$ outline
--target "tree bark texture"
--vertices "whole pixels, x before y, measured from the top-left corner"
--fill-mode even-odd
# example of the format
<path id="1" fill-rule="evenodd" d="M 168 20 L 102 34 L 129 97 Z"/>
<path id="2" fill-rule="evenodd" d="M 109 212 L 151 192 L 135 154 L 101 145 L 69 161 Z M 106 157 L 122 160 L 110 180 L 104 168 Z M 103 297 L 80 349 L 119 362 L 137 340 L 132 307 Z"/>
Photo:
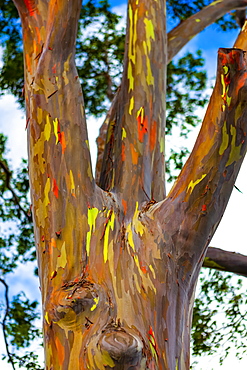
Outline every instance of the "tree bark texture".
<path id="1" fill-rule="evenodd" d="M 32 206 L 42 295 L 46 370 L 117 369 L 155 369 L 188 370 L 191 317 L 196 282 L 208 245 L 223 214 L 246 150 L 247 111 L 246 104 L 247 90 L 245 53 L 238 49 L 220 49 L 219 54 L 216 86 L 203 124 L 193 151 L 174 186 L 166 198 L 164 186 L 164 145 L 166 38 L 165 2 L 161 0 L 130 0 L 128 4 L 128 24 L 123 79 L 115 104 L 114 120 L 109 122 L 100 181 L 101 187 L 96 185 L 92 175 L 83 99 L 74 60 L 75 41 L 81 5 L 81 0 L 14 0 L 20 14 L 23 30 L 25 69 L 25 90 L 29 144 L 29 164 Z"/>
<path id="2" fill-rule="evenodd" d="M 190 40 L 208 26 L 233 9 L 241 9 L 247 6 L 247 1 L 245 0 L 234 1 L 230 0 L 220 0 L 214 1 L 211 4 L 182 22 L 167 34 L 167 64 L 171 61 Z M 103 157 L 105 152 L 106 138 L 109 122 L 116 122 L 117 116 L 117 111 L 118 91 L 113 102 L 105 120 L 100 130 L 99 136 L 97 139 L 98 156 L 97 157 L 96 176 L 95 174 L 96 181 L 104 190 L 107 185 L 105 181 L 100 181 L 102 171 L 102 167 L 106 167 Z M 233 47 L 244 49 L 242 50 L 247 50 L 246 44 L 245 25 L 239 35 Z M 110 164 L 109 162 L 107 165 L 109 171 Z"/>

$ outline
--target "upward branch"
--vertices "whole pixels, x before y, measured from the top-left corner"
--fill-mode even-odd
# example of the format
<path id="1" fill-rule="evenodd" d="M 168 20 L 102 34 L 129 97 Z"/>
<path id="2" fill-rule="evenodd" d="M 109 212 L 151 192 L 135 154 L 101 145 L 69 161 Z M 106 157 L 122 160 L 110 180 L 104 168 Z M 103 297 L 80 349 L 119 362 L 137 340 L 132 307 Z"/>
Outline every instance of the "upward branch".
<path id="1" fill-rule="evenodd" d="M 164 132 L 165 110 L 165 76 L 166 54 L 165 21 L 165 14 L 164 1 L 159 0 L 154 2 L 147 0 L 142 1 L 141 7 L 135 0 L 130 0 L 128 8 L 128 32 L 126 38 L 126 50 L 124 64 L 123 80 L 117 99 L 114 103 L 114 110 L 118 111 L 117 116 L 112 115 L 114 120 L 109 122 L 103 165 L 101 173 L 100 185 L 104 188 L 122 194 L 124 203 L 134 203 L 129 198 L 129 187 L 132 186 L 132 196 L 139 201 L 154 199 L 159 200 L 164 197 Z"/>
<path id="2" fill-rule="evenodd" d="M 75 263 L 75 259 L 85 260 L 85 246 L 86 231 L 80 227 L 83 221 L 89 205 L 94 194 L 94 186 L 85 117 L 83 96 L 74 60 L 77 26 L 81 8 L 81 0 L 66 1 L 60 0 L 45 1 L 37 0 L 35 1 L 15 1 L 22 19 L 24 46 L 24 58 L 26 67 L 25 84 L 25 94 L 27 109 L 27 118 L 29 149 L 29 165 L 32 205 L 40 270 L 51 277 L 44 279 L 45 286 L 42 292 L 46 294 L 49 285 L 54 283 L 53 275 L 63 274 L 63 279 L 73 278 L 81 274 L 82 268 L 81 263 Z"/>
<path id="3" fill-rule="evenodd" d="M 6 324 L 9 312 L 9 298 L 8 293 L 9 289 L 8 285 L 4 279 L 0 278 L 0 284 L 1 282 L 4 286 L 5 290 L 5 295 L 4 293 L 5 299 L 5 313 L 3 319 L 1 323 L 2 325 L 4 341 L 8 358 L 8 360 L 10 363 L 13 369 L 14 370 L 15 370 L 15 365 L 13 360 L 12 355 L 10 351 L 7 336 L 7 331 Z"/>
<path id="4" fill-rule="evenodd" d="M 167 42 L 167 64 L 174 58 L 184 45 L 188 43 L 191 39 L 205 28 L 211 24 L 231 10 L 241 8 L 247 6 L 247 0 L 241 0 L 235 1 L 229 0 L 219 0 L 211 3 L 211 4 L 182 22 L 168 33 Z M 98 147 L 98 154 L 96 172 L 96 179 L 102 188 L 109 190 L 111 188 L 112 174 L 113 170 L 109 169 L 114 165 L 109 161 L 106 163 L 107 158 L 109 158 L 109 152 L 111 158 L 115 156 L 114 152 L 114 148 L 111 143 L 115 140 L 115 135 L 113 139 L 113 131 L 115 134 L 115 131 L 117 116 L 116 112 L 118 108 L 117 103 L 120 98 L 120 92 L 118 91 L 100 131 L 97 141 Z M 105 149 L 106 133 L 110 122 L 111 126 L 108 132 L 108 148 L 105 154 L 105 158 L 102 157 Z M 160 197 L 156 194 L 156 200 L 162 200 L 162 190 L 160 193 Z M 242 33 L 242 42 L 245 42 L 244 30 Z M 234 47 L 246 49 L 246 47 L 243 47 L 236 44 Z M 160 183 L 157 187 L 163 186 Z M 130 24 L 131 28 L 134 25 Z M 100 178 L 100 173 L 101 175 L 101 181 Z"/>
<path id="5" fill-rule="evenodd" d="M 174 231 L 173 241 L 183 255 L 187 252 L 201 261 L 206 252 L 207 247 L 221 219 L 233 188 L 237 175 L 246 152 L 247 116 L 246 98 L 247 94 L 247 72 L 245 54 L 241 49 L 220 49 L 219 52 L 216 84 L 199 134 L 193 150 L 166 200 L 155 207 L 153 211 L 156 215 L 158 221 L 162 219 L 162 226 Z M 166 214 L 169 210 L 178 216 L 173 217 L 169 211 L 169 221 Z"/>
<path id="6" fill-rule="evenodd" d="M 246 20 L 236 40 L 234 44 L 234 48 L 239 48 L 246 51 L 247 49 L 247 39 L 246 35 L 247 29 L 247 20 Z"/>

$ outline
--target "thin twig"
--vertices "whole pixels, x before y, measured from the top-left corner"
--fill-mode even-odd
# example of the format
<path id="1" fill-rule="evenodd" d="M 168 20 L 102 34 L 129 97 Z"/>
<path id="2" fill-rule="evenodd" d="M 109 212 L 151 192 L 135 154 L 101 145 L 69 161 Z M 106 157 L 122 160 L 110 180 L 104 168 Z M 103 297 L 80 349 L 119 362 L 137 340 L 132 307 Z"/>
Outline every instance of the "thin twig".
<path id="1" fill-rule="evenodd" d="M 0 282 L 4 285 L 5 289 L 5 305 L 6 309 L 5 310 L 5 314 L 2 323 L 1 323 L 3 331 L 3 335 L 6 349 L 7 355 L 10 363 L 11 363 L 13 370 L 17 370 L 15 368 L 15 365 L 13 361 L 12 356 L 9 349 L 9 345 L 7 340 L 6 325 L 6 321 L 8 316 L 9 310 L 9 305 L 8 290 L 8 286 L 6 282 L 6 281 L 1 278 L 0 277 Z"/>
<path id="2" fill-rule="evenodd" d="M 3 170 L 5 172 L 6 178 L 6 186 L 7 188 L 11 193 L 17 206 L 19 207 L 20 211 L 24 213 L 24 214 L 30 222 L 31 220 L 31 218 L 27 211 L 21 206 L 19 198 L 16 194 L 10 183 L 11 176 L 11 172 L 3 161 L 0 161 L 0 166 Z"/>

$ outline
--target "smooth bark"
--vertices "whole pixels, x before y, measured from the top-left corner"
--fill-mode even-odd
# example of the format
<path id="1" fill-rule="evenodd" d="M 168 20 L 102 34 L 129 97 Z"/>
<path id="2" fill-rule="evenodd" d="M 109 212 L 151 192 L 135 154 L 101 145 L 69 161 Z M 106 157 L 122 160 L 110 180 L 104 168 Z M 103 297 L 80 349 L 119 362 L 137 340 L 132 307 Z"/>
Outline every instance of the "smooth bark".
<path id="1" fill-rule="evenodd" d="M 164 178 L 164 138 L 165 116 L 165 87 L 166 65 L 166 22 L 164 0 L 155 2 L 144 0 L 141 6 L 134 0 L 130 0 L 128 7 L 128 16 L 123 78 L 119 92 L 117 101 L 115 101 L 113 110 L 117 112 L 115 119 L 111 119 L 109 123 L 99 185 L 107 190 L 112 190 L 117 193 L 123 194 L 123 200 L 126 204 L 126 212 L 128 211 L 129 205 L 128 192 L 126 184 L 128 180 L 128 173 L 132 173 L 133 197 L 140 202 L 154 199 L 157 201 L 163 199 L 165 195 Z M 159 175 L 157 175 L 157 168 L 159 168 Z"/>
<path id="2" fill-rule="evenodd" d="M 232 0 L 221 0 L 219 1 L 213 1 L 211 4 L 182 22 L 176 27 L 171 30 L 167 35 L 167 64 L 171 61 L 190 40 L 208 26 L 231 10 L 241 8 L 247 6 L 247 0 L 241 0 L 233 2 Z M 105 181 L 100 181 L 100 177 L 102 172 L 104 157 L 105 145 L 109 122 L 111 122 L 113 125 L 117 118 L 117 98 L 119 91 L 118 91 L 112 103 L 110 109 L 104 122 L 101 127 L 99 135 L 97 139 L 97 145 L 98 149 L 96 171 L 96 182 L 103 188 L 107 186 Z M 245 51 L 247 49 L 246 44 L 245 29 L 243 26 L 243 29 L 233 47 L 244 49 Z M 110 163 L 108 163 L 108 168 L 103 171 L 107 172 L 109 178 L 109 171 Z M 111 135 L 112 125 L 109 129 L 109 135 Z M 111 146 L 111 156 L 114 150 Z M 157 197 L 156 195 L 157 200 L 162 200 Z"/>
<path id="3" fill-rule="evenodd" d="M 205 258 L 203 262 L 203 267 L 213 268 L 214 269 L 227 272 L 230 272 L 247 277 L 247 256 L 243 255 L 239 253 L 231 252 L 226 251 L 219 248 L 215 248 L 209 247 Z"/>
<path id="4" fill-rule="evenodd" d="M 246 36 L 247 30 L 247 22 L 246 20 L 236 40 L 234 44 L 234 48 L 239 48 L 245 51 L 247 50 L 247 40 Z"/>

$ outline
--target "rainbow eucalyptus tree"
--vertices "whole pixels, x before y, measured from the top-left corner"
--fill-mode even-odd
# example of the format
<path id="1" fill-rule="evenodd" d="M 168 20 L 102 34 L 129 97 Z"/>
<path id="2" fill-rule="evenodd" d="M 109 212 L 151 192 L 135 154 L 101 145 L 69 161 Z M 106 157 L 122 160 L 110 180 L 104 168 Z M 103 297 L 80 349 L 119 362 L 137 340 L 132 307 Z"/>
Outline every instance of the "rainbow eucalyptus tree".
<path id="1" fill-rule="evenodd" d="M 246 151 L 247 111 L 247 74 L 245 54 L 246 34 L 244 26 L 234 49 L 219 49 L 216 83 L 202 127 L 192 152 L 171 191 L 166 196 L 164 173 L 166 64 L 193 36 L 230 10 L 247 6 L 247 1 L 217 0 L 183 22 L 166 36 L 166 0 L 128 0 L 126 44 L 122 80 L 101 132 L 96 182 L 92 171 L 82 92 L 75 64 L 75 43 L 82 0 L 13 0 L 22 20 L 25 72 L 25 94 L 29 148 L 29 165 L 32 207 L 42 295 L 46 370 L 111 369 L 189 369 L 189 350 L 191 319 L 196 281 L 210 241 L 224 212 Z"/>

